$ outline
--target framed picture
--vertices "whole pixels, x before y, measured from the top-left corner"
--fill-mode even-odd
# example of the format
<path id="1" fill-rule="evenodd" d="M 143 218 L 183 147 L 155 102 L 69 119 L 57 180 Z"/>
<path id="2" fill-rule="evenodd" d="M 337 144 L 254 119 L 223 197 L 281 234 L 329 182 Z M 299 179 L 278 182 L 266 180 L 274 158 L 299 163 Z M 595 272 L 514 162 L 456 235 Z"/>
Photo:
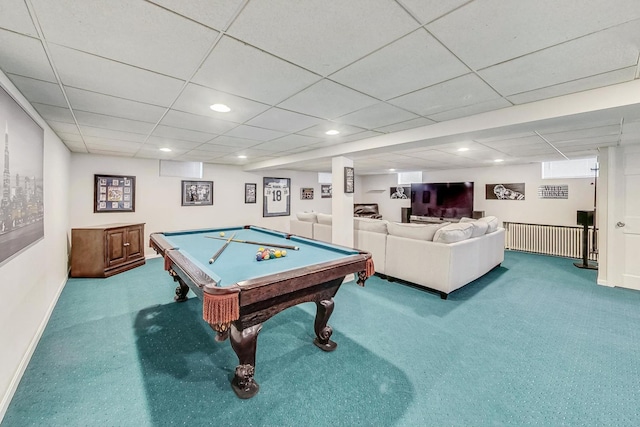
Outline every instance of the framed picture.
<path id="1" fill-rule="evenodd" d="M 332 196 L 332 184 L 321 184 L 321 198 L 331 198 Z"/>
<path id="2" fill-rule="evenodd" d="M 135 212 L 135 176 L 107 175 L 102 175 L 96 174 L 94 177 L 94 213 L 117 212 Z"/>
<path id="3" fill-rule="evenodd" d="M 312 200 L 314 197 L 314 188 L 301 188 L 301 200 Z"/>
<path id="4" fill-rule="evenodd" d="M 45 234 L 44 221 L 44 187 L 43 183 L 44 131 L 31 116 L 0 84 L 0 124 L 4 141 L 2 202 L 0 204 L 0 264 L 33 243 L 43 238 Z"/>
<path id="5" fill-rule="evenodd" d="M 257 185 L 256 183 L 245 183 L 245 203 L 256 203 L 256 199 Z"/>
<path id="6" fill-rule="evenodd" d="M 395 187 L 390 187 L 390 198 L 393 199 L 407 199 L 410 197 L 411 193 L 411 188 L 409 187 L 397 186 Z"/>
<path id="7" fill-rule="evenodd" d="M 191 181 L 183 180 L 181 188 L 182 188 L 182 206 L 198 206 L 213 205 L 213 181 Z"/>
<path id="8" fill-rule="evenodd" d="M 352 167 L 344 167 L 344 192 L 347 193 L 354 193 L 354 178 L 355 180 L 354 172 L 354 168 Z"/>
<path id="9" fill-rule="evenodd" d="M 290 178 L 280 178 L 264 177 L 263 180 L 263 197 L 264 201 L 263 206 L 263 217 L 284 216 L 290 216 Z"/>
<path id="10" fill-rule="evenodd" d="M 508 184 L 486 184 L 486 191 L 485 196 L 487 200 L 525 200 L 525 183 L 510 183 Z"/>

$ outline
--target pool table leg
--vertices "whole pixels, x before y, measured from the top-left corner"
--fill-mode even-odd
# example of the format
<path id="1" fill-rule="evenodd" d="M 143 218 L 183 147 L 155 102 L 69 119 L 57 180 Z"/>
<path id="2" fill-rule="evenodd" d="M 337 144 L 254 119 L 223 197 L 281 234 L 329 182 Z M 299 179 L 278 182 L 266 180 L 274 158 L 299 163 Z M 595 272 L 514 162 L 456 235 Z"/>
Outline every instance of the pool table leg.
<path id="1" fill-rule="evenodd" d="M 239 331 L 233 322 L 230 328 L 230 339 L 231 345 L 239 360 L 239 364 L 236 368 L 234 377 L 231 382 L 232 387 L 237 396 L 242 399 L 247 399 L 252 397 L 259 392 L 259 385 L 254 381 L 255 365 L 255 359 L 258 335 L 262 327 L 261 323 Z"/>
<path id="2" fill-rule="evenodd" d="M 175 282 L 178 282 L 179 286 L 176 287 L 174 300 L 177 302 L 183 302 L 187 300 L 187 295 L 189 291 L 189 287 L 184 282 L 173 270 L 170 270 L 169 273 L 173 278 Z"/>
<path id="3" fill-rule="evenodd" d="M 317 311 L 314 324 L 314 329 L 317 337 L 314 340 L 314 344 L 321 349 L 328 352 L 336 349 L 337 343 L 330 340 L 333 331 L 331 327 L 327 324 L 328 320 L 332 313 L 334 308 L 334 303 L 333 298 L 327 299 L 329 300 L 316 301 Z"/>

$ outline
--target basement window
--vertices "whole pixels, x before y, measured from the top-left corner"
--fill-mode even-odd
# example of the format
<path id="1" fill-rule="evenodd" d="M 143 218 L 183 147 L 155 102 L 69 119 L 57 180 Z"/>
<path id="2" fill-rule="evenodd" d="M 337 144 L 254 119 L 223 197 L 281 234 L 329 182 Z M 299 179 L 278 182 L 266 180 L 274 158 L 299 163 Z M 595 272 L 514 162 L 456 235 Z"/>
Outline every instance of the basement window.
<path id="1" fill-rule="evenodd" d="M 598 165 L 597 158 L 589 158 L 587 159 L 583 159 L 560 161 L 542 162 L 542 179 L 583 178 L 590 178 L 597 177 L 599 168 Z"/>

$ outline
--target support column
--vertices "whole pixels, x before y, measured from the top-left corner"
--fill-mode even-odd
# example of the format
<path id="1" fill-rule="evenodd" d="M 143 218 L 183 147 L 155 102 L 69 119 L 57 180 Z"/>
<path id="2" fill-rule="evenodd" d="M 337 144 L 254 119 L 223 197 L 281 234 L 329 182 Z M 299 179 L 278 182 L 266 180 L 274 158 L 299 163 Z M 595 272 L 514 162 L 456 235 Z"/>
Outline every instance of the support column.
<path id="1" fill-rule="evenodd" d="M 354 224 L 353 215 L 353 209 L 354 203 L 353 199 L 354 193 L 344 193 L 344 167 L 353 167 L 353 161 L 345 157 L 334 157 L 332 160 L 332 242 L 342 246 L 353 247 L 354 242 L 353 237 L 353 228 Z"/>

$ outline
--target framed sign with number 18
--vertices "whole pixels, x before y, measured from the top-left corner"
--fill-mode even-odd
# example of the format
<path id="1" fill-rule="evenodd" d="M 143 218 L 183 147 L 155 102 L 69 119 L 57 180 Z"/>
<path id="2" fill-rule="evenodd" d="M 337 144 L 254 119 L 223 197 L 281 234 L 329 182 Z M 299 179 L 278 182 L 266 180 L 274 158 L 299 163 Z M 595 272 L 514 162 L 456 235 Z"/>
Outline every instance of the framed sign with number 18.
<path id="1" fill-rule="evenodd" d="M 290 178 L 281 178 L 263 177 L 263 201 L 263 217 L 282 216 L 290 216 Z"/>

